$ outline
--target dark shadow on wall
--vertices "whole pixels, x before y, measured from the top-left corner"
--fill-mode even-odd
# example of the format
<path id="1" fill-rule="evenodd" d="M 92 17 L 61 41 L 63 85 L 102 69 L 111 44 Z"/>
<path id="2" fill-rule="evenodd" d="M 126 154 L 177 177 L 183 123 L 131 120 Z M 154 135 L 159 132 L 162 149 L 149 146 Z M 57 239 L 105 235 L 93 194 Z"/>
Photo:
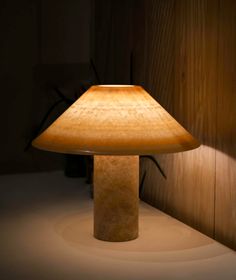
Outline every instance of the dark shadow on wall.
<path id="1" fill-rule="evenodd" d="M 65 163 L 64 156 L 30 149 L 25 153 L 24 149 L 33 132 L 50 106 L 55 103 L 58 97 L 52 90 L 52 86 L 62 87 L 66 95 L 71 96 L 78 88 L 78 83 L 89 79 L 90 40 L 91 16 L 91 1 L 84 0 L 58 1 L 35 0 L 11 1 L 2 0 L 0 6 L 0 16 L 1 46 L 0 55 L 1 61 L 0 72 L 1 92 L 0 115 L 1 132 L 0 143 L 2 149 L 0 161 L 0 174 L 8 173 L 62 169 Z M 55 109 L 45 126 L 51 122 L 68 107 L 61 103 Z"/>

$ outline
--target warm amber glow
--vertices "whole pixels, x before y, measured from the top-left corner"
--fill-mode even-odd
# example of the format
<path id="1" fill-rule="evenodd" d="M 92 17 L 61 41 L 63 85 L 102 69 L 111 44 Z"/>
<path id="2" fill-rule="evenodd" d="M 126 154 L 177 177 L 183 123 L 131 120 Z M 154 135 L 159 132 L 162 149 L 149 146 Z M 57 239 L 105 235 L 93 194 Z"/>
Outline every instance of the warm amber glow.
<path id="1" fill-rule="evenodd" d="M 111 84 L 109 85 L 97 85 L 97 87 L 115 87 L 118 88 L 116 87 L 121 88 L 130 87 L 134 87 L 134 85 L 121 85 Z"/>
<path id="2" fill-rule="evenodd" d="M 121 155 L 130 155 L 153 154 L 165 152 L 175 152 L 187 150 L 195 148 L 199 146 L 198 141 L 194 138 L 140 86 L 120 85 L 102 85 L 98 86 L 93 86 L 87 91 L 46 130 L 32 142 L 34 146 L 45 150 L 66 153 L 80 154 Z"/>

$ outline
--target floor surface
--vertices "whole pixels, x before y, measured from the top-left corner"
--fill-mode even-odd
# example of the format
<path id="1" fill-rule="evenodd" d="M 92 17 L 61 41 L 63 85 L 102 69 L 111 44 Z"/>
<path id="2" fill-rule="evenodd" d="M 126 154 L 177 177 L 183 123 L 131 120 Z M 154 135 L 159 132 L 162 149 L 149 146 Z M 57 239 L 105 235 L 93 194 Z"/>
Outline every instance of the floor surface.
<path id="1" fill-rule="evenodd" d="M 0 176 L 0 230 L 0 280 L 87 280 L 91 279 L 102 280 L 165 280 L 170 279 L 213 280 L 236 280 L 236 253 L 233 251 L 156 209 L 140 201 L 140 235 L 138 239 L 132 241 L 113 243 L 96 240 L 92 235 L 93 227 L 93 202 L 89 196 L 89 186 L 81 179 L 71 179 L 64 177 L 63 173 L 59 171 L 47 173 L 8 175 Z"/>

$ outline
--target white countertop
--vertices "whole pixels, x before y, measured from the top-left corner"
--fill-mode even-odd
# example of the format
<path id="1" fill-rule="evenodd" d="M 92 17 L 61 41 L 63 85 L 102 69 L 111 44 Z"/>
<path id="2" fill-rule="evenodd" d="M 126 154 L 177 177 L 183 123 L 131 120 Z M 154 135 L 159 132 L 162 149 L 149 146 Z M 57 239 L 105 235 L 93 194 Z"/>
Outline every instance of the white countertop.
<path id="1" fill-rule="evenodd" d="M 236 280 L 236 256 L 235 252 L 158 210 L 142 202 L 140 204 L 140 237 L 133 241 L 113 243 L 96 240 L 92 237 L 93 220 L 92 209 L 93 203 L 89 196 L 89 186 L 81 179 L 65 178 L 61 171 L 47 173 L 8 175 L 0 176 L 0 238 L 1 242 L 0 261 L 0 280 L 7 280 L 76 280 L 87 280 L 91 279 L 102 280 L 164 280 L 168 279 L 215 280 Z"/>

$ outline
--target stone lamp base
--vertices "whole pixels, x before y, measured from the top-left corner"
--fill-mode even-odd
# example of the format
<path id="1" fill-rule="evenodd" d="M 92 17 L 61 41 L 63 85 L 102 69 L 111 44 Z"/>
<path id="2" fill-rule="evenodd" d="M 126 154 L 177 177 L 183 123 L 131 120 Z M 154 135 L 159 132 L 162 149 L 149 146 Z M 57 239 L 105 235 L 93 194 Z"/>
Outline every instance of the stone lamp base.
<path id="1" fill-rule="evenodd" d="M 126 241 L 136 239 L 138 236 L 138 220 L 139 198 L 138 183 L 139 185 L 139 156 L 94 156 L 94 237 L 100 240 L 116 242 Z"/>

